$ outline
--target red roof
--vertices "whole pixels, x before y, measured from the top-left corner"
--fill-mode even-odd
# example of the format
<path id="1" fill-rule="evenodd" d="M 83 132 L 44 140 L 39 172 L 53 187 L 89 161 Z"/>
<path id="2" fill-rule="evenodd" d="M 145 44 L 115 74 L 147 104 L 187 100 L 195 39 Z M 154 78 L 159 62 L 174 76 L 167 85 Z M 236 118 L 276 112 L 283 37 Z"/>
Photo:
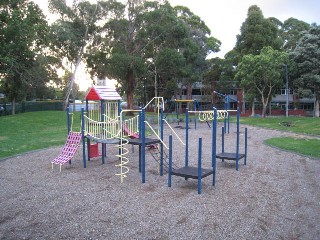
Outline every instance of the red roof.
<path id="1" fill-rule="evenodd" d="M 92 86 L 90 90 L 88 92 L 85 97 L 86 100 L 107 100 L 111 101 L 116 100 L 122 100 L 121 96 L 118 93 L 114 88 L 103 86 Z"/>

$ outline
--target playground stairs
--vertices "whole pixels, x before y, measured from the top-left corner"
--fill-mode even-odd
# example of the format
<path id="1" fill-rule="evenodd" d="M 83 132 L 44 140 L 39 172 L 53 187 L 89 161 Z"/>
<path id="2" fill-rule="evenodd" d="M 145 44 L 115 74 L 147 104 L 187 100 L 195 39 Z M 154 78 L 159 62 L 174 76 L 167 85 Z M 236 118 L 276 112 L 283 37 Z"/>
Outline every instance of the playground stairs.
<path id="1" fill-rule="evenodd" d="M 156 148 L 149 148 L 148 151 L 156 162 L 160 165 L 161 153 L 160 149 L 158 147 Z M 164 151 L 163 152 L 163 167 L 164 173 L 168 173 L 169 167 L 169 158 L 168 154 Z M 174 164 L 173 169 L 177 167 Z"/>

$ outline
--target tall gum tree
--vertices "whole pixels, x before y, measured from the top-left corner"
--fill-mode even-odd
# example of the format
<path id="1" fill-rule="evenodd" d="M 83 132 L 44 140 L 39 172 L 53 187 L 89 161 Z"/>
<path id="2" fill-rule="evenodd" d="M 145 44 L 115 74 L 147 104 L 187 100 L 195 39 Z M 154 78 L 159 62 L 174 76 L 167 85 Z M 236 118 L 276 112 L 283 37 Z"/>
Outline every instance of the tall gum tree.
<path id="1" fill-rule="evenodd" d="M 189 59 L 189 62 L 183 66 L 176 66 L 182 68 L 174 72 L 172 77 L 178 77 L 177 72 L 182 77 L 186 74 L 191 74 L 199 71 L 199 66 L 196 71 L 192 71 L 192 67 L 199 63 L 203 64 L 200 60 L 204 60 L 210 49 L 217 49 L 215 38 L 210 38 L 207 34 L 209 30 L 199 18 L 193 14 L 191 17 L 187 14 L 178 15 L 178 11 L 172 8 L 168 2 L 161 4 L 157 1 L 153 2 L 133 0 L 129 0 L 126 4 L 119 3 L 118 8 L 120 14 L 117 18 L 113 18 L 106 22 L 101 30 L 101 42 L 92 47 L 88 59 L 88 64 L 92 70 L 91 73 L 98 76 L 116 79 L 118 83 L 118 89 L 127 96 L 128 107 L 132 109 L 135 88 L 139 80 L 144 78 L 152 72 L 156 79 L 160 73 L 164 76 L 162 70 L 166 68 L 164 64 L 163 57 L 169 52 L 176 51 L 175 57 L 175 61 L 180 63 L 185 61 L 176 55 L 179 54 L 185 59 Z M 192 49 L 201 49 L 193 52 Z M 197 35 L 197 29 L 201 33 Z M 201 26 L 204 30 L 199 29 Z M 161 58 L 161 62 L 157 60 Z M 171 78 L 167 76 L 163 78 Z"/>
<path id="2" fill-rule="evenodd" d="M 60 17 L 51 25 L 51 39 L 50 50 L 55 53 L 55 56 L 60 59 L 62 68 L 67 72 L 72 72 L 72 73 L 68 82 L 67 80 L 66 93 L 64 97 L 66 107 L 68 105 L 70 96 L 74 90 L 74 83 L 77 72 L 80 66 L 85 60 L 86 49 L 94 42 L 97 37 L 96 35 L 99 23 L 108 19 L 109 15 L 108 7 L 112 4 L 112 0 L 107 2 L 102 1 L 98 1 L 92 4 L 88 1 L 81 0 L 73 1 L 73 5 L 68 5 L 65 0 L 49 0 L 49 10 Z"/>
<path id="3" fill-rule="evenodd" d="M 240 30 L 240 34 L 237 37 L 236 47 L 235 48 L 240 55 L 243 56 L 249 54 L 258 55 L 263 47 L 270 46 L 274 49 L 279 50 L 282 44 L 281 40 L 278 36 L 278 30 L 276 26 L 272 20 L 264 18 L 263 14 L 260 8 L 256 4 L 249 7 L 246 20 L 243 23 Z"/>

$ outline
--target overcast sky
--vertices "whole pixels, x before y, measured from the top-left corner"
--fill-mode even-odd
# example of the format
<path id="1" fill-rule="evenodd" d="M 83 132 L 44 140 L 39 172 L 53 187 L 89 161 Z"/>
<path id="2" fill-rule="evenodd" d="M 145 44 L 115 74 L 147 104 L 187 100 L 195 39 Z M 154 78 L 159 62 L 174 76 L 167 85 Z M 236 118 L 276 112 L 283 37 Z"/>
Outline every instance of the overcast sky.
<path id="1" fill-rule="evenodd" d="M 320 23 L 320 0 L 219 0 L 221 1 L 213 0 L 169 0 L 172 6 L 179 5 L 187 6 L 191 11 L 202 19 L 211 30 L 211 35 L 219 39 L 222 43 L 220 52 L 213 56 L 217 56 L 222 57 L 235 46 L 236 40 L 236 35 L 240 33 L 240 28 L 247 16 L 248 8 L 252 5 L 257 5 L 262 10 L 264 17 L 274 17 L 283 22 L 289 18 L 293 17 L 311 24 L 315 22 L 318 24 Z"/>

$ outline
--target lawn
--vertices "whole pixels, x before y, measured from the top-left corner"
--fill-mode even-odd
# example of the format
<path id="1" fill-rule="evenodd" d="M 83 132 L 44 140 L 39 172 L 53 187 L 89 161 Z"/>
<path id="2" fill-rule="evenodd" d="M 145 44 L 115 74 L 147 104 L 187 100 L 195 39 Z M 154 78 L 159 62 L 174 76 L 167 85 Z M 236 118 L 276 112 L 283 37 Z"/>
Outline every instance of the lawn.
<path id="1" fill-rule="evenodd" d="M 67 136 L 67 114 L 63 111 L 43 111 L 41 112 L 31 112 L 14 115 L 0 117 L 0 159 L 22 153 L 34 150 L 46 148 L 54 146 L 63 145 Z M 74 131 L 80 131 L 80 116 L 74 118 Z M 76 113 L 77 116 L 80 113 Z"/>
<path id="2" fill-rule="evenodd" d="M 279 130 L 298 133 L 303 134 L 307 134 L 320 136 L 320 118 L 306 117 L 271 117 L 263 118 L 247 117 L 245 118 L 241 118 L 240 121 L 242 124 L 246 124 L 250 125 Z"/>
<path id="3" fill-rule="evenodd" d="M 67 136 L 67 114 L 63 111 L 44 111 L 40 112 L 31 112 L 20 114 L 0 117 L 0 159 L 30 151 L 56 146 L 60 146 L 64 144 Z M 273 118 L 241 118 L 241 123 L 261 127 L 312 135 L 320 136 L 320 118 L 298 117 L 275 117 Z M 286 138 L 267 139 L 267 144 L 313 157 L 320 158 L 320 140 L 313 140 Z M 80 113 L 76 112 L 74 117 L 73 126 L 73 131 L 80 131 Z M 235 121 L 234 116 L 231 121 Z"/>
<path id="4" fill-rule="evenodd" d="M 313 157 L 314 158 L 319 158 L 320 160 L 320 138 L 316 139 L 302 138 L 281 137 L 282 138 L 271 138 L 266 140 L 265 143 L 272 146 L 276 146 L 276 147 L 290 151 L 297 152 L 304 155 Z"/>

